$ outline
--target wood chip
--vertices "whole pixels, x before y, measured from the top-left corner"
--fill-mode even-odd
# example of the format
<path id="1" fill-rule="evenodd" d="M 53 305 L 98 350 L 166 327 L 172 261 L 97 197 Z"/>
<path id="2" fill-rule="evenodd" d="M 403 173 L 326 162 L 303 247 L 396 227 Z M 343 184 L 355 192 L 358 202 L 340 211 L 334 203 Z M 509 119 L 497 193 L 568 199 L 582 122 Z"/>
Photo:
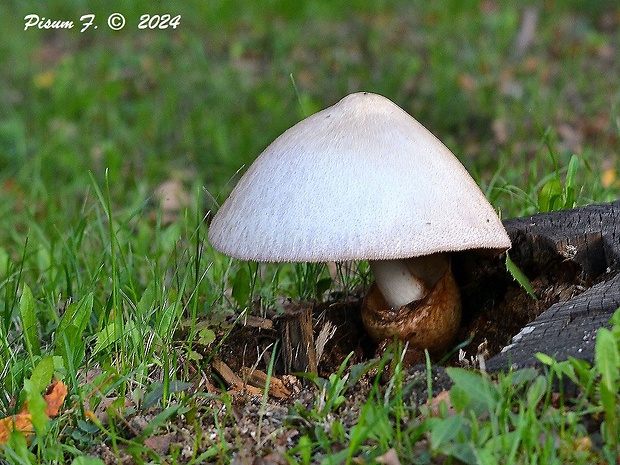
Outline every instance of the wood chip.
<path id="1" fill-rule="evenodd" d="M 243 367 L 241 371 L 244 379 L 246 379 L 247 383 L 257 388 L 264 389 L 267 384 L 267 379 L 268 377 L 266 373 L 260 370 L 256 369 L 253 370 L 247 367 Z M 290 391 L 279 378 L 272 376 L 269 382 L 269 395 L 279 399 L 285 399 L 292 395 Z"/>
<path id="2" fill-rule="evenodd" d="M 220 359 L 217 358 L 212 361 L 211 366 L 224 381 L 231 391 L 239 391 L 246 390 L 253 395 L 259 395 L 263 392 L 254 386 L 250 386 L 245 384 L 241 377 L 234 373 L 228 365 Z"/>

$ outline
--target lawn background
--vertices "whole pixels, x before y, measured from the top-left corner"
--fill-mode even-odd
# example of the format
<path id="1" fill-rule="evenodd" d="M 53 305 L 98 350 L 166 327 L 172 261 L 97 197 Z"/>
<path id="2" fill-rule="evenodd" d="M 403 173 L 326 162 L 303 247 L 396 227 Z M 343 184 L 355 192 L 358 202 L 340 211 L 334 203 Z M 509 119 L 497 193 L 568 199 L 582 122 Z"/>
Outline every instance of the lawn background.
<path id="1" fill-rule="evenodd" d="M 191 380 L 202 363 L 194 345 L 210 338 L 197 324 L 205 321 L 212 325 L 241 311 L 251 289 L 265 297 L 301 294 L 293 267 L 283 267 L 257 285 L 251 284 L 247 267 L 214 253 L 206 241 L 206 215 L 224 200 L 240 174 L 272 139 L 305 116 L 334 103 L 348 93 L 362 90 L 383 94 L 404 108 L 442 140 L 465 165 L 503 217 L 514 217 L 549 209 L 548 187 L 562 186 L 571 157 L 575 160 L 576 205 L 615 200 L 619 194 L 620 8 L 612 1 L 521 2 L 403 1 L 389 0 L 320 2 L 168 1 L 10 1 L 0 4 L 0 272 L 0 417 L 12 413 L 25 381 L 42 358 L 54 354 L 64 361 L 59 368 L 71 385 L 74 405 L 82 402 L 92 381 L 85 376 L 96 369 L 115 376 L 112 389 L 125 396 L 154 383 Z M 82 301 L 88 309 L 86 323 L 67 346 L 57 332 L 69 303 Z M 144 13 L 182 15 L 177 29 L 137 30 L 138 18 Z M 24 30 L 24 16 L 31 13 L 48 18 L 75 21 L 74 30 Z M 184 203 L 169 222 L 155 192 L 169 180 Z M 33 329 L 25 329 L 20 304 L 25 283 L 34 296 Z M 126 15 L 125 29 L 111 32 L 105 20 L 113 11 Z M 79 33 L 79 17 L 95 13 L 98 28 Z M 40 341 L 35 351 L 24 338 L 29 332 Z M 530 14 L 536 25 L 529 34 L 523 20 Z"/>

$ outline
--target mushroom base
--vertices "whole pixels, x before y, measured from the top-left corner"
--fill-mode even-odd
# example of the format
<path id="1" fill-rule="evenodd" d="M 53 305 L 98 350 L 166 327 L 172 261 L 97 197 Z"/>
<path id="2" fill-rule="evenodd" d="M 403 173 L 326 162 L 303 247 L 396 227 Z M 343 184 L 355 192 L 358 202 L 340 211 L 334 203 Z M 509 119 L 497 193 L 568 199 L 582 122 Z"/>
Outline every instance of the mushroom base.
<path id="1" fill-rule="evenodd" d="M 428 349 L 430 353 L 438 354 L 447 350 L 452 342 L 458 330 L 461 319 L 461 306 L 460 293 L 452 273 L 450 264 L 446 271 L 426 296 L 419 300 L 411 302 L 397 310 L 390 308 L 375 282 L 363 301 L 361 314 L 364 325 L 371 337 L 377 342 L 396 337 L 402 340 L 407 341 L 413 346 L 420 349 Z"/>

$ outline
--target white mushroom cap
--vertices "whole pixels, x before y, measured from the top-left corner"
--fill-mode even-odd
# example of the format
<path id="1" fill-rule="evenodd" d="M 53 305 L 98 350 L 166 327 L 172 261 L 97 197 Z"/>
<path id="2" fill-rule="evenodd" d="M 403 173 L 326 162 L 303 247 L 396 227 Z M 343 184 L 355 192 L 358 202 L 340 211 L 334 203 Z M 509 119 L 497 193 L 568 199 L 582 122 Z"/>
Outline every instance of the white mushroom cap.
<path id="1" fill-rule="evenodd" d="M 497 254 L 510 247 L 510 241 L 495 211 L 461 163 L 436 137 L 402 109 L 385 97 L 369 93 L 354 93 L 334 105 L 305 119 L 286 131 L 264 150 L 242 177 L 213 219 L 209 232 L 209 240 L 217 250 L 239 259 L 266 262 L 307 262 L 396 259 L 471 249 L 496 249 Z"/>

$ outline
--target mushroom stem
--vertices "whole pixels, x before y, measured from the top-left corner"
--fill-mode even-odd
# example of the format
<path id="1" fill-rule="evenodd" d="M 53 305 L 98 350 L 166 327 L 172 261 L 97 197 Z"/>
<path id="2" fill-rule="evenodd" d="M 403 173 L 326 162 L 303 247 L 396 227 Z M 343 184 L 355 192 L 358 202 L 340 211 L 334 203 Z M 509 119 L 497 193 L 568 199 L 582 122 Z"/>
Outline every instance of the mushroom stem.
<path id="1" fill-rule="evenodd" d="M 449 257 L 445 254 L 433 254 L 425 256 L 394 260 L 373 260 L 369 262 L 376 284 L 388 305 L 392 308 L 397 309 L 411 302 L 423 299 L 443 275 L 449 264 Z"/>
<path id="2" fill-rule="evenodd" d="M 439 354 L 444 352 L 452 342 L 459 328 L 461 316 L 461 303 L 459 289 L 452 273 L 449 254 L 434 254 L 429 256 L 397 261 L 395 268 L 391 260 L 386 263 L 379 263 L 379 277 L 375 276 L 376 281 L 367 294 L 362 305 L 362 320 L 367 331 L 376 342 L 396 338 L 410 342 L 412 346 L 421 349 L 428 349 L 431 354 Z M 398 307 L 388 303 L 379 283 L 379 279 L 389 278 L 393 273 L 401 286 L 395 290 L 393 285 L 383 286 L 399 298 L 406 300 L 412 296 L 416 299 Z M 409 292 L 401 290 L 408 278 L 415 283 L 413 288 L 423 291 L 423 295 L 415 296 L 417 291 Z M 407 279 L 403 278 L 403 267 L 406 271 Z"/>

